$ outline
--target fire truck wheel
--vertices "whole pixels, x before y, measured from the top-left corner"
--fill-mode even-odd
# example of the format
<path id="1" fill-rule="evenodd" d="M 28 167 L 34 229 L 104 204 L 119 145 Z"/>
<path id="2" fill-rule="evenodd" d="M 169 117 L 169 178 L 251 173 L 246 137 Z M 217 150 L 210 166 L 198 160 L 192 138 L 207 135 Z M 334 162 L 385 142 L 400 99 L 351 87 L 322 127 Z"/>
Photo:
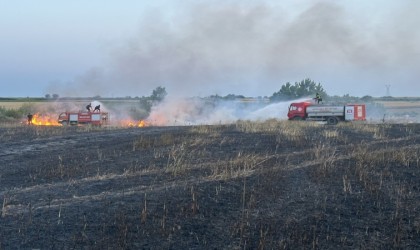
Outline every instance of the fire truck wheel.
<path id="1" fill-rule="evenodd" d="M 68 124 L 68 122 L 64 121 L 61 123 L 63 126 L 67 126 Z"/>
<path id="2" fill-rule="evenodd" d="M 327 124 L 332 125 L 336 125 L 338 123 L 338 119 L 335 117 L 328 117 L 327 120 Z"/>

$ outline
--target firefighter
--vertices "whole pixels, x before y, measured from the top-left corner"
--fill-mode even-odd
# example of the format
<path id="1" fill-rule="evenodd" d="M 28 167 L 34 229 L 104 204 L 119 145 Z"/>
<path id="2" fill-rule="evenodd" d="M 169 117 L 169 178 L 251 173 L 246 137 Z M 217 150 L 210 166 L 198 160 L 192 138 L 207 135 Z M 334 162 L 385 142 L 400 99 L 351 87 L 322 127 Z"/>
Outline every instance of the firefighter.
<path id="1" fill-rule="evenodd" d="M 27 117 L 28 125 L 31 125 L 32 123 L 33 115 L 30 113 L 28 113 Z"/>
<path id="2" fill-rule="evenodd" d="M 100 112 L 100 105 L 96 105 L 98 106 L 95 106 L 94 113 L 96 111 Z"/>
<path id="3" fill-rule="evenodd" d="M 318 103 L 322 102 L 322 99 L 319 93 L 316 93 L 316 94 L 315 98 L 314 98 L 317 103 L 320 104 Z"/>
<path id="4" fill-rule="evenodd" d="M 89 103 L 86 107 L 86 108 L 88 111 L 89 112 L 90 112 L 92 108 L 91 103 Z"/>

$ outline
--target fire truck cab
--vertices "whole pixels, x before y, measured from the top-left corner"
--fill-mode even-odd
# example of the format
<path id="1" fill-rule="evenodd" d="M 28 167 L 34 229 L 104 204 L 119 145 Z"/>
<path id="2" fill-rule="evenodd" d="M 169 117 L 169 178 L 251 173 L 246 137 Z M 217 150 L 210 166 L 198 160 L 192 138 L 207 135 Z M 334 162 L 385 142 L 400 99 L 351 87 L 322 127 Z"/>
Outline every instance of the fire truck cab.
<path id="1" fill-rule="evenodd" d="M 288 117 L 289 120 L 304 120 L 306 117 L 306 108 L 313 104 L 310 102 L 301 102 L 297 103 L 293 103 L 289 106 Z"/>

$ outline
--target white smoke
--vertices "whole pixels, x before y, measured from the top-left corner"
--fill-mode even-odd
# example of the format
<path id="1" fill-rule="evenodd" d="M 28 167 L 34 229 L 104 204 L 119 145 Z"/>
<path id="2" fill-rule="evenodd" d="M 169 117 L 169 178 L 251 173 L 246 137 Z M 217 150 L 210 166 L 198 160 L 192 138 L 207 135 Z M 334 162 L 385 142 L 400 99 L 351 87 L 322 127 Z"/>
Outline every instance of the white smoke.
<path id="1" fill-rule="evenodd" d="M 263 121 L 271 119 L 282 120 L 287 120 L 288 108 L 292 102 L 308 101 L 308 98 L 302 98 L 298 100 L 288 101 L 268 104 L 264 102 L 244 103 L 240 99 L 232 101 L 222 101 L 214 102 L 200 98 L 167 98 L 161 103 L 153 108 L 150 115 L 147 119 L 151 124 L 163 126 L 180 125 L 205 125 L 226 124 L 233 123 L 239 120 L 259 121 Z"/>
<path id="2" fill-rule="evenodd" d="M 304 97 L 296 100 L 274 103 L 249 113 L 249 115 L 245 117 L 247 120 L 258 121 L 263 121 L 269 119 L 275 119 L 282 120 L 287 119 L 287 117 L 288 109 L 291 103 L 296 102 L 311 101 L 312 99 L 308 97 Z"/>

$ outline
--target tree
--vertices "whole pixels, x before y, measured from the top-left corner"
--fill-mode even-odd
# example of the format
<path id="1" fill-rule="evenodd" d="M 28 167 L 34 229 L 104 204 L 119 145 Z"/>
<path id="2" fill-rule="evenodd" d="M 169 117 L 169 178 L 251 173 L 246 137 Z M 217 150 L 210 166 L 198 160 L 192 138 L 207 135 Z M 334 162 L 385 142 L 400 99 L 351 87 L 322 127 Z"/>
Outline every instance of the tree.
<path id="1" fill-rule="evenodd" d="M 140 107 L 141 107 L 148 113 L 150 113 L 152 105 L 150 99 L 150 97 L 143 97 L 145 96 L 141 97 L 139 101 L 140 105 Z"/>
<path id="2" fill-rule="evenodd" d="M 147 97 L 143 96 L 140 98 L 139 99 L 140 107 L 148 113 L 150 113 L 152 106 L 162 101 L 167 95 L 166 89 L 163 87 L 160 86 L 153 90 L 152 95 Z"/>
<path id="3" fill-rule="evenodd" d="M 51 97 L 51 95 L 50 94 L 46 94 L 45 97 L 46 99 L 50 99 Z"/>
<path id="4" fill-rule="evenodd" d="M 154 90 L 153 91 L 151 96 L 150 97 L 152 101 L 156 101 L 159 102 L 161 101 L 166 97 L 167 93 L 164 87 L 158 86 L 160 87 L 158 87 Z"/>
<path id="5" fill-rule="evenodd" d="M 246 98 L 242 95 L 229 94 L 224 97 L 222 97 L 222 99 L 227 100 L 234 100 Z"/>
<path id="6" fill-rule="evenodd" d="M 360 99 L 365 102 L 369 102 L 373 101 L 374 98 L 373 97 L 369 95 L 366 95 L 361 98 Z"/>
<path id="7" fill-rule="evenodd" d="M 58 99 L 59 97 L 59 95 L 57 94 L 53 94 L 53 99 Z"/>
<path id="8" fill-rule="evenodd" d="M 314 96 L 316 94 L 314 93 L 319 93 L 322 97 L 327 95 L 326 91 L 324 89 L 320 83 L 318 83 L 318 84 L 311 80 L 312 79 L 307 78 L 307 79 L 297 82 L 293 85 L 289 82 L 285 83 L 287 84 L 282 85 L 279 91 L 274 93 L 273 94 L 270 98 L 271 101 L 286 100 L 296 99 L 298 98 L 310 96 Z"/>

